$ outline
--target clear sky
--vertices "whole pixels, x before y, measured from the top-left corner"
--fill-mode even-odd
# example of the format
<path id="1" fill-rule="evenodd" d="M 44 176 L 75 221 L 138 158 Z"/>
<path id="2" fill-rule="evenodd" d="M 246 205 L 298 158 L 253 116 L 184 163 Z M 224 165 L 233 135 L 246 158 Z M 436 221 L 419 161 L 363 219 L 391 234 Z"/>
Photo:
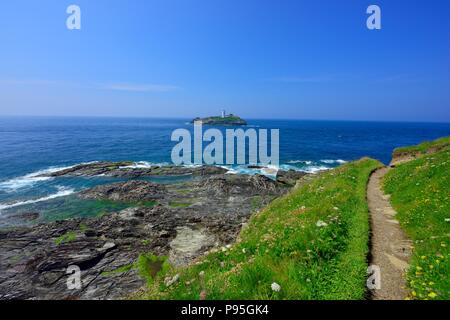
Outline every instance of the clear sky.
<path id="1" fill-rule="evenodd" d="M 446 0 L 235 0 L 16 0 L 1 2 L 0 10 L 0 115 L 36 115 L 183 117 L 205 116 L 219 113 L 222 108 L 247 118 L 286 118 L 305 119 L 439 121 L 450 122 L 450 1 Z M 380 5 L 382 12 L 382 30 L 369 31 L 366 26 L 366 9 L 371 4 Z M 70 31 L 66 27 L 66 8 L 71 4 L 78 4 L 82 10 L 81 30 Z"/>

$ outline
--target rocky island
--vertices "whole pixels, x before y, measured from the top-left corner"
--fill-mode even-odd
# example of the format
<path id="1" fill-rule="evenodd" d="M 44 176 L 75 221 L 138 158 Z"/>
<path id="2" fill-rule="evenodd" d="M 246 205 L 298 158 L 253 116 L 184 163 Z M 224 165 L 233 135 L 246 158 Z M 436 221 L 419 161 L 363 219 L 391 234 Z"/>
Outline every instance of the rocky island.
<path id="1" fill-rule="evenodd" d="M 218 125 L 239 126 L 243 126 L 247 125 L 247 122 L 243 119 L 233 114 L 227 114 L 223 110 L 221 116 L 214 116 L 203 118 L 198 117 L 192 120 L 191 123 L 194 123 L 198 121 L 202 122 L 203 125 Z"/>

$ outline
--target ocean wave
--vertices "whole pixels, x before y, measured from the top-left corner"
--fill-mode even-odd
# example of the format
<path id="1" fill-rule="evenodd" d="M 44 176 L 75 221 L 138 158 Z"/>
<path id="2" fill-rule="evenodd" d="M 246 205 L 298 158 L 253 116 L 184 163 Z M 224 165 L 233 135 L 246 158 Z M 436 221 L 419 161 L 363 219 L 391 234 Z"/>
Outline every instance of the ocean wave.
<path id="1" fill-rule="evenodd" d="M 44 197 L 36 199 L 29 200 L 12 203 L 2 204 L 0 204 L 0 211 L 7 209 L 21 206 L 26 205 L 37 203 L 50 200 L 53 199 L 66 196 L 73 194 L 75 190 L 62 187 L 58 187 L 58 192 L 54 194 Z"/>
<path id="2" fill-rule="evenodd" d="M 204 165 L 202 164 L 183 164 L 182 166 L 186 168 L 196 168 L 201 167 Z M 171 164 L 163 164 L 167 166 Z"/>
<path id="3" fill-rule="evenodd" d="M 320 162 L 327 164 L 343 164 L 347 163 L 347 161 L 340 159 L 336 159 L 338 160 L 320 160 Z"/>
<path id="4" fill-rule="evenodd" d="M 266 176 L 270 178 L 275 178 L 280 170 L 285 171 L 293 170 L 296 171 L 314 174 L 323 171 L 329 170 L 332 168 L 324 165 L 309 165 L 301 167 L 301 168 L 297 166 L 289 164 L 282 164 L 278 166 L 271 165 L 259 168 L 250 168 L 246 165 L 238 166 L 219 166 L 227 170 L 226 174 L 242 174 L 253 175 L 258 174 Z"/>
<path id="5" fill-rule="evenodd" d="M 122 166 L 118 168 L 120 169 L 142 169 L 151 168 L 155 166 L 156 165 L 146 161 L 140 161 L 138 162 L 134 162 L 133 165 L 126 166 Z"/>
<path id="6" fill-rule="evenodd" d="M 292 164 L 303 164 L 310 165 L 314 162 L 310 161 L 304 160 L 290 160 L 292 161 L 288 161 L 287 163 Z"/>
<path id="7" fill-rule="evenodd" d="M 0 190 L 8 192 L 13 192 L 19 189 L 32 186 L 37 183 L 40 182 L 51 180 L 53 179 L 53 177 L 45 176 L 56 172 L 72 168 L 75 166 L 67 166 L 65 167 L 51 167 L 47 169 L 41 170 L 19 177 L 11 179 L 6 181 L 0 182 Z"/>
<path id="8" fill-rule="evenodd" d="M 315 164 L 303 166 L 304 167 L 300 167 L 293 165 L 288 164 L 284 164 L 279 166 L 279 169 L 285 171 L 293 170 L 296 171 L 308 173 L 313 173 L 311 174 L 317 173 L 323 171 L 330 170 L 331 168 L 327 166 L 323 165 L 315 165 Z"/>
<path id="9" fill-rule="evenodd" d="M 308 173 L 313 173 L 311 174 L 317 173 L 322 171 L 326 171 L 332 169 L 326 166 L 308 166 L 308 167 L 300 169 L 299 171 L 305 172 Z"/>
<path id="10" fill-rule="evenodd" d="M 278 171 L 278 167 L 272 166 L 270 165 L 265 167 L 257 168 L 250 168 L 246 165 L 241 165 L 243 166 L 219 166 L 227 170 L 226 174 L 239 174 L 254 175 L 258 174 L 267 176 L 268 177 L 276 177 Z"/>

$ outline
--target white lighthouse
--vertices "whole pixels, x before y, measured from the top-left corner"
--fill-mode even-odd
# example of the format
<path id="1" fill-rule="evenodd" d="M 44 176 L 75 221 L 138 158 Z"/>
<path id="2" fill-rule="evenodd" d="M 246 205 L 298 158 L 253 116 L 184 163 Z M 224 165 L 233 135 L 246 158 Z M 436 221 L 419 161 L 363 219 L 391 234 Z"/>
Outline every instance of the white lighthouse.
<path id="1" fill-rule="evenodd" d="M 225 118 L 226 115 L 225 110 L 222 110 L 222 114 L 221 117 L 224 118 Z"/>

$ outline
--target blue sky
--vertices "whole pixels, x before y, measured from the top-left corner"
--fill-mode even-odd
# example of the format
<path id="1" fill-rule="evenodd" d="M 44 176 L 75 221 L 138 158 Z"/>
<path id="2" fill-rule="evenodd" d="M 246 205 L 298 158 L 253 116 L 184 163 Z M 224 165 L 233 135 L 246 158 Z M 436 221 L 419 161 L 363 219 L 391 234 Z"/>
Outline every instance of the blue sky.
<path id="1" fill-rule="evenodd" d="M 284 118 L 307 119 L 414 121 L 450 121 L 450 0 L 388 0 L 307 0 L 257 0 L 50 0 L 30 1 L 16 0 L 2 3 L 0 13 L 0 115 L 191 117 L 217 114 L 223 108 L 247 118 Z M 66 27 L 66 8 L 71 4 L 80 5 L 82 12 L 82 30 L 70 32 Z M 366 28 L 366 8 L 371 4 L 380 5 L 382 12 L 382 30 L 372 32 Z"/>

